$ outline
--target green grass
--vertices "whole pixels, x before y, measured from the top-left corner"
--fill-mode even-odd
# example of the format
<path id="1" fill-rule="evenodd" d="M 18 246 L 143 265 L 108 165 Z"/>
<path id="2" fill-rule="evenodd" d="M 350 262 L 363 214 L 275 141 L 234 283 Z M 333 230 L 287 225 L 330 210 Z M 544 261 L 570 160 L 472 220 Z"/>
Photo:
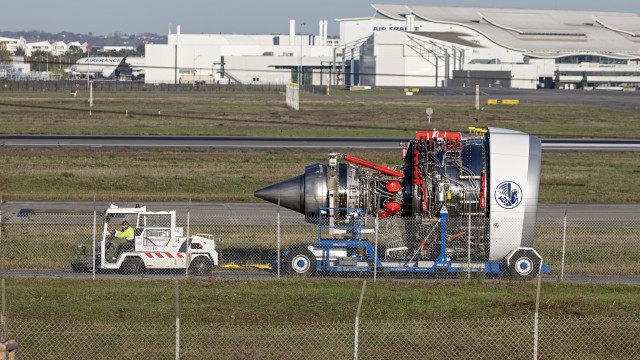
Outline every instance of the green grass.
<path id="1" fill-rule="evenodd" d="M 613 224 L 609 227 L 588 226 L 588 223 L 581 226 L 571 226 L 567 229 L 566 238 L 565 261 L 564 275 L 609 275 L 632 276 L 640 275 L 640 230 L 627 228 L 617 228 Z M 554 275 L 560 275 L 562 264 L 562 241 L 563 237 L 562 224 L 556 226 L 538 225 L 536 229 L 536 240 L 534 246 L 543 258 L 545 263 L 550 266 Z"/>
<path id="2" fill-rule="evenodd" d="M 244 324 L 277 326 L 283 324 L 353 321 L 360 291 L 361 281 L 348 279 L 303 279 L 278 281 L 180 281 L 180 301 L 181 321 L 190 324 Z M 156 321 L 171 321 L 175 315 L 174 281 L 115 281 L 18 279 L 10 278 L 7 282 L 7 306 L 10 318 L 108 323 L 114 322 L 142 323 L 152 318 Z M 532 316 L 535 308 L 535 283 L 495 281 L 475 282 L 392 281 L 383 279 L 375 282 L 369 279 L 360 317 L 364 321 L 463 319 L 479 317 L 503 318 Z M 605 316 L 640 315 L 640 299 L 637 295 L 638 287 L 627 285 L 592 285 L 543 282 L 540 308 L 542 317 L 568 316 Z"/>
<path id="3" fill-rule="evenodd" d="M 193 201 L 248 202 L 259 201 L 252 196 L 255 190 L 300 174 L 308 163 L 328 162 L 327 151 L 289 150 L 285 151 L 235 150 L 200 151 L 182 150 L 36 149 L 0 148 L 0 189 L 5 200 L 92 200 L 94 191 L 98 201 L 186 201 L 191 193 Z M 543 157 L 539 201 L 544 202 L 636 202 L 640 201 L 640 182 L 636 181 L 640 171 L 640 153 L 601 154 L 557 153 L 544 153 Z M 348 154 L 379 164 L 400 164 L 400 151 L 373 151 L 357 150 Z"/>
<path id="4" fill-rule="evenodd" d="M 540 202 L 559 202 L 569 200 L 579 202 L 640 202 L 640 182 L 636 180 L 640 175 L 640 154 L 636 153 L 603 153 L 592 153 L 584 154 L 574 153 L 552 154 L 545 153 L 542 157 L 542 168 L 540 188 Z"/>
<path id="5" fill-rule="evenodd" d="M 217 93 L 192 96 L 178 94 L 151 96 L 138 92 L 126 93 L 115 96 L 108 92 L 104 93 L 96 92 L 91 116 L 89 116 L 86 93 L 73 99 L 67 93 L 14 95 L 5 92 L 0 100 L 0 132 L 11 134 L 116 134 L 143 135 L 247 135 L 280 136 L 334 136 L 411 137 L 416 130 L 435 128 L 446 130 L 466 130 L 468 126 L 495 126 L 524 131 L 542 137 L 640 137 L 640 129 L 637 125 L 637 112 L 593 106 L 554 104 L 523 104 L 515 106 L 485 106 L 481 112 L 474 110 L 474 100 L 452 100 L 428 98 L 395 98 L 371 95 L 365 92 L 352 92 L 346 95 L 302 97 L 300 111 L 289 110 L 284 104 L 284 95 L 256 93 L 242 93 L 226 96 Z M 426 123 L 425 107 L 435 109 L 430 125 Z M 395 94 L 397 90 L 371 91 L 381 95 Z"/>

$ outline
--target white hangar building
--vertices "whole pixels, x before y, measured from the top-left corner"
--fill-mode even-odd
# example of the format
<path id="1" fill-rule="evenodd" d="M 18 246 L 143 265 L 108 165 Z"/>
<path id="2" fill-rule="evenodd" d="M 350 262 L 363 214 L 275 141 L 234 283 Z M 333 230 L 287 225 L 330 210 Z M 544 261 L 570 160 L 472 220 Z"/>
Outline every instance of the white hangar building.
<path id="1" fill-rule="evenodd" d="M 296 28 L 295 20 L 289 20 L 289 34 L 279 35 L 200 34 L 181 34 L 179 25 L 176 34 L 168 34 L 168 44 L 146 44 L 145 49 L 146 62 L 145 83 L 185 83 L 202 82 L 206 83 L 273 84 L 283 84 L 290 81 L 297 81 L 299 67 L 303 65 L 301 84 L 327 84 L 335 41 L 327 38 L 327 21 L 320 21 L 318 25 L 318 35 L 295 35 L 296 30 L 307 30 L 308 26 Z"/>
<path id="2" fill-rule="evenodd" d="M 361 85 L 414 87 L 425 86 L 495 86 L 521 88 L 552 87 L 558 79 L 563 87 L 587 86 L 631 86 L 640 84 L 640 15 L 632 13 L 594 11 L 518 9 L 374 4 L 375 15 L 364 18 L 337 19 L 340 23 L 340 39 L 339 58 L 348 82 Z M 350 73 L 360 75 L 351 78 Z"/>

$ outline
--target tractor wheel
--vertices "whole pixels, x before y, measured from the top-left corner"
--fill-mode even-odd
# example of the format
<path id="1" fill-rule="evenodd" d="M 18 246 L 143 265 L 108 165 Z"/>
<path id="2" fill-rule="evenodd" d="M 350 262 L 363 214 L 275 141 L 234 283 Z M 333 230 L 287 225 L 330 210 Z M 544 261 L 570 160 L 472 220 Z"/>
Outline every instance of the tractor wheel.
<path id="1" fill-rule="evenodd" d="M 121 270 L 126 274 L 130 275 L 134 275 L 142 273 L 144 270 L 144 265 L 140 259 L 136 257 L 127 257 L 121 266 Z"/>
<path id="2" fill-rule="evenodd" d="M 313 253 L 305 247 L 294 247 L 285 258 L 285 271 L 291 276 L 297 276 L 297 277 L 313 275 L 316 271 L 316 259 Z"/>
<path id="3" fill-rule="evenodd" d="M 213 265 L 212 261 L 207 258 L 203 256 L 200 256 L 193 260 L 190 265 L 190 269 L 193 275 L 207 275 L 211 274 L 214 265 Z"/>
<path id="4" fill-rule="evenodd" d="M 534 279 L 538 275 L 541 264 L 541 260 L 532 250 L 517 250 L 510 259 L 509 266 L 509 274 L 512 279 L 519 280 L 524 280 L 526 281 Z"/>

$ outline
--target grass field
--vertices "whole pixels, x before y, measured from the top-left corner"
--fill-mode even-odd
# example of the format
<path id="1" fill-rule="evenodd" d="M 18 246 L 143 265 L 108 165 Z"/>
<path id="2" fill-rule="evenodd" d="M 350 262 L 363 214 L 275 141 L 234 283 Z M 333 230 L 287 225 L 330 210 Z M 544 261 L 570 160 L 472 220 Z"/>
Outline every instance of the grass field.
<path id="1" fill-rule="evenodd" d="M 182 322 L 194 324 L 202 323 L 272 325 L 318 322 L 352 321 L 357 305 L 361 284 L 359 279 L 302 279 L 279 281 L 180 281 L 180 307 Z M 6 299 L 10 317 L 38 320 L 55 319 L 63 321 L 96 322 L 100 323 L 117 322 L 142 323 L 149 318 L 171 321 L 175 315 L 175 290 L 173 281 L 116 281 L 8 279 Z M 379 280 L 375 283 L 369 279 L 362 309 L 361 320 L 417 320 L 460 319 L 478 317 L 503 318 L 532 316 L 535 306 L 535 284 L 505 281 L 439 282 L 414 280 L 398 281 Z M 544 282 L 540 306 L 541 316 L 593 316 L 640 315 L 640 299 L 637 295 L 637 286 L 619 285 L 592 285 Z"/>
<path id="2" fill-rule="evenodd" d="M 191 193 L 193 201 L 247 202 L 258 201 L 252 194 L 255 190 L 302 173 L 306 164 L 328 161 L 327 152 L 294 150 L 281 151 L 235 150 L 202 151 L 174 150 L 45 149 L 16 149 L 0 147 L 0 189 L 5 200 L 92 200 L 95 191 L 97 201 L 186 201 Z M 542 160 L 540 202 L 640 202 L 640 184 L 637 180 L 640 170 L 640 153 L 601 154 L 583 153 L 544 153 Z M 399 164 L 400 156 L 399 151 L 366 151 L 358 150 L 349 154 L 380 164 Z"/>
<path id="3" fill-rule="evenodd" d="M 360 94 L 328 96 L 308 96 L 301 99 L 301 111 L 290 110 L 284 104 L 284 96 L 258 93 L 185 95 L 146 94 L 137 92 L 118 94 L 97 92 L 94 96 L 94 106 L 89 117 L 86 93 L 74 99 L 65 92 L 42 95 L 37 93 L 14 95 L 5 92 L 0 99 L 0 132 L 8 134 L 113 134 L 158 135 L 247 135 L 280 136 L 334 136 L 411 137 L 416 130 L 435 128 L 446 130 L 466 130 L 468 126 L 496 126 L 527 132 L 540 137 L 593 137 L 640 138 L 640 128 L 637 124 L 637 112 L 600 107 L 577 105 L 522 104 L 515 106 L 485 106 L 481 112 L 475 111 L 473 98 L 465 101 L 426 97 L 422 98 L 410 98 L 379 96 L 367 96 Z M 435 109 L 430 125 L 426 123 L 425 107 Z"/>
<path id="4" fill-rule="evenodd" d="M 282 136 L 359 136 L 412 137 L 415 131 L 433 127 L 450 130 L 464 130 L 469 126 L 496 126 L 528 132 L 540 137 L 640 137 L 637 112 L 573 105 L 528 104 L 488 107 L 476 113 L 472 101 L 340 94 L 328 97 L 303 97 L 299 113 L 284 107 L 284 94 L 206 94 L 198 96 L 130 93 L 125 94 L 95 93 L 93 115 L 89 118 L 86 93 L 71 99 L 67 93 L 13 95 L 4 93 L 0 98 L 0 134 L 247 135 Z M 0 148 L 0 190 L 3 200 L 92 200 L 94 192 L 98 201 L 186 201 L 190 194 L 193 201 L 252 202 L 254 190 L 302 173 L 306 164 L 328 161 L 325 151 L 243 151 L 18 149 Z M 184 358 L 211 358 L 208 345 L 227 346 L 237 358 L 255 357 L 260 349 L 270 358 L 310 357 L 321 348 L 311 343 L 315 336 L 303 332 L 325 323 L 316 335 L 348 354 L 352 346 L 348 336 L 337 335 L 347 343 L 331 342 L 333 332 L 351 333 L 362 280 L 329 278 L 255 282 L 217 280 L 215 274 L 209 280 L 180 280 L 180 309 L 185 342 Z M 173 281 L 104 280 L 56 280 L 8 278 L 6 298 L 8 319 L 26 321 L 20 341 L 24 358 L 66 358 L 52 353 L 76 348 L 73 358 L 94 358 L 97 351 L 109 358 L 130 345 L 129 358 L 171 355 L 175 304 Z M 368 282 L 361 315 L 362 321 L 417 321 L 421 328 L 381 328 L 368 335 L 380 340 L 366 358 L 397 356 L 383 341 L 406 345 L 406 357 L 436 357 L 454 348 L 455 356 L 481 351 L 493 358 L 515 358 L 511 335 L 525 333 L 516 346 L 523 349 L 531 345 L 528 322 L 535 308 L 535 284 L 500 280 L 434 281 L 387 279 L 382 273 L 379 282 Z M 542 335 L 542 358 L 555 356 L 633 358 L 637 343 L 628 343 L 615 332 L 637 332 L 637 320 L 617 328 L 611 323 L 610 351 L 596 342 L 594 332 L 610 336 L 593 317 L 640 316 L 640 299 L 637 285 L 596 285 L 543 282 L 540 310 L 542 319 L 558 318 L 553 328 L 564 335 L 556 347 Z M 640 202 L 640 154 L 543 154 L 540 202 Z M 10 268 L 68 268 L 78 243 L 89 242 L 91 226 L 3 225 L 0 273 Z M 567 274 L 620 271 L 624 275 L 638 274 L 637 232 L 584 228 L 570 230 L 567 252 Z M 273 246 L 273 226 L 236 227 L 208 226 L 191 230 L 211 232 L 226 239 L 224 246 Z M 558 227 L 537 227 L 537 248 L 557 274 L 560 264 Z M 377 163 L 398 164 L 399 151 L 355 151 L 350 154 Z M 283 248 L 316 232 L 316 228 L 283 228 Z M 454 330 L 455 337 L 436 339 L 427 320 Z M 297 326 L 292 342 L 271 351 L 272 341 L 250 340 L 288 338 L 289 326 Z M 476 318 L 495 319 L 494 328 L 471 328 Z M 431 124 L 426 124 L 425 107 L 432 107 L 435 113 Z M 525 319 L 524 328 L 510 328 L 516 318 Z M 587 320 L 581 324 L 562 320 L 567 316 Z M 149 322 L 171 325 L 157 331 Z M 587 337 L 587 347 L 573 342 Z M 425 353 L 425 347 L 447 349 Z M 10 337 L 21 333 L 13 328 Z"/>

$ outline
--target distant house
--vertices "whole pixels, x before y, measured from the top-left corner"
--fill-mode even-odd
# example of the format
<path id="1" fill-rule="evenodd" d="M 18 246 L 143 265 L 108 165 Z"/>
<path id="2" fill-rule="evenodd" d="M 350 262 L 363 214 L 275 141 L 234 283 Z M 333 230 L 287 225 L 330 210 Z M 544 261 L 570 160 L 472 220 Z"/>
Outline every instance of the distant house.
<path id="1" fill-rule="evenodd" d="M 136 50 L 136 48 L 132 46 L 105 46 L 103 49 L 104 52 L 115 52 L 123 50 L 134 51 Z"/>
<path id="2" fill-rule="evenodd" d="M 77 41 L 73 41 L 67 44 L 68 49 L 69 53 L 71 51 L 73 47 L 80 49 L 83 52 L 87 52 L 87 48 L 88 44 L 85 42 L 82 44 Z"/>
<path id="3" fill-rule="evenodd" d="M 47 41 L 39 41 L 41 42 L 27 43 L 26 46 L 25 52 L 27 56 L 31 56 L 33 52 L 40 51 L 49 52 L 49 54 L 52 50 L 52 45 Z"/>
<path id="4" fill-rule="evenodd" d="M 16 50 L 19 48 L 24 48 L 26 44 L 26 40 L 22 37 L 18 39 L 12 38 L 0 37 L 0 43 L 5 43 L 7 49 L 11 54 L 15 54 Z"/>
<path id="5" fill-rule="evenodd" d="M 51 54 L 55 56 L 63 55 L 63 54 L 67 53 L 68 49 L 68 45 L 62 41 L 56 41 L 58 42 L 54 42 L 51 46 Z"/>

